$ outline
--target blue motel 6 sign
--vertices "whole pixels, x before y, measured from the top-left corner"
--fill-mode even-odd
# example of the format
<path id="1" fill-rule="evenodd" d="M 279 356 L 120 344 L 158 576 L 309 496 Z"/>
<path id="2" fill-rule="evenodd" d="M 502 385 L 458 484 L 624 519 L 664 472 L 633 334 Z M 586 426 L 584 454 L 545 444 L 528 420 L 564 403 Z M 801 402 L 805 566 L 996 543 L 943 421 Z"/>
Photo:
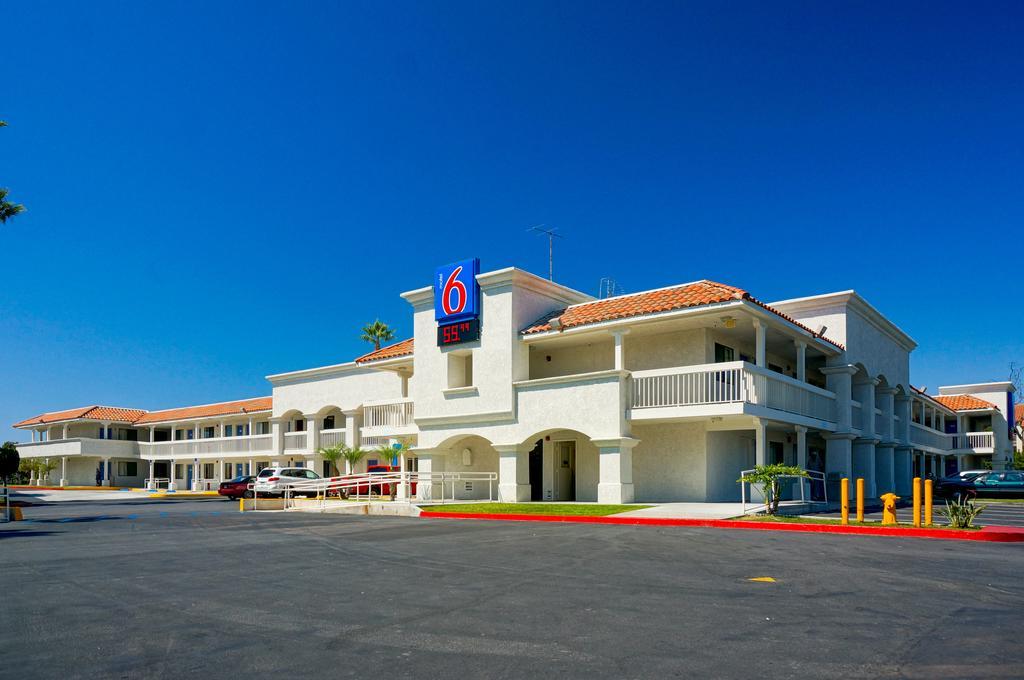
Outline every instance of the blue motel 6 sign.
<path id="1" fill-rule="evenodd" d="M 476 277 L 479 272 L 479 258 L 473 258 L 438 267 L 435 273 L 434 286 L 435 318 L 439 324 L 475 318 L 479 313 L 479 287 Z"/>

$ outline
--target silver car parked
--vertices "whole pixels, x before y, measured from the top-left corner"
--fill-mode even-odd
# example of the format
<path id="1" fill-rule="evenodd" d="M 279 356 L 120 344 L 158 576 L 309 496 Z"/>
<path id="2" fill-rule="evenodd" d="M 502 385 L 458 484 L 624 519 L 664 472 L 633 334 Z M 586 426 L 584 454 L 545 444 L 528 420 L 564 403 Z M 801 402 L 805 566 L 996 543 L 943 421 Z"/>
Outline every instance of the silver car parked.
<path id="1" fill-rule="evenodd" d="M 308 468 L 286 467 L 272 467 L 261 470 L 256 477 L 254 484 L 255 491 L 262 496 L 283 496 L 286 488 L 293 484 L 307 482 L 321 478 L 317 473 Z M 316 492 L 302 492 L 307 496 L 315 496 Z"/>

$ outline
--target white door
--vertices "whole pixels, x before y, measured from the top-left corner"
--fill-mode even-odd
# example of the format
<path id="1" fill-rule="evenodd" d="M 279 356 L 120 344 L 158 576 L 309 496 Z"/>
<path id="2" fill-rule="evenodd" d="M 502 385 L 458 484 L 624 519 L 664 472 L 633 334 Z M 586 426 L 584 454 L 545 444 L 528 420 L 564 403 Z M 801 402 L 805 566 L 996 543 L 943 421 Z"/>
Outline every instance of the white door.
<path id="1" fill-rule="evenodd" d="M 556 500 L 569 501 L 575 500 L 575 477 L 576 441 L 555 441 L 555 448 Z"/>

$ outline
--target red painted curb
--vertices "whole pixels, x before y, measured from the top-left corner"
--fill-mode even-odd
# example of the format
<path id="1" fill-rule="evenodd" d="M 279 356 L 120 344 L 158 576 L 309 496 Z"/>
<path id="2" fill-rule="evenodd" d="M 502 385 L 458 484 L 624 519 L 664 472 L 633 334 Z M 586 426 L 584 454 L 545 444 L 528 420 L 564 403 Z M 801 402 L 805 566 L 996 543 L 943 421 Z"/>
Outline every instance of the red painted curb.
<path id="1" fill-rule="evenodd" d="M 843 534 L 851 534 L 939 539 L 944 540 L 966 540 L 992 542 L 1024 542 L 1024 528 L 987 526 L 976 531 L 941 529 L 917 529 L 906 527 L 873 527 L 814 524 L 790 524 L 732 520 L 651 518 L 604 516 L 561 516 L 477 513 L 453 513 L 430 511 L 422 511 L 420 517 L 431 518 L 584 523 L 603 524 L 661 526 L 679 526 L 715 528 Z"/>

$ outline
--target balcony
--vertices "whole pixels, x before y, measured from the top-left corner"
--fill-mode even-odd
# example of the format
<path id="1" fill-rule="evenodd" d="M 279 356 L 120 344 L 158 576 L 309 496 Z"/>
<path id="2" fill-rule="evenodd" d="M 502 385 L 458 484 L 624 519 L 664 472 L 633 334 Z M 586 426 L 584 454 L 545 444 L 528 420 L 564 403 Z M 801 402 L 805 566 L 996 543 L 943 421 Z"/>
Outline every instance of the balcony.
<path id="1" fill-rule="evenodd" d="M 994 434 L 991 432 L 970 432 L 968 433 L 951 435 L 954 449 L 970 451 L 976 453 L 994 453 Z"/>
<path id="2" fill-rule="evenodd" d="M 752 405 L 805 418 L 832 423 L 836 420 L 835 394 L 828 391 L 746 362 L 731 362 L 695 366 L 632 372 L 631 418 L 636 419 L 649 419 L 693 416 L 698 417 L 737 414 L 752 412 L 747 406 Z"/>
<path id="3" fill-rule="evenodd" d="M 143 458 L 160 460 L 167 459 L 226 456 L 243 456 L 254 454 L 272 453 L 273 448 L 272 435 L 263 435 L 170 441 L 162 442 L 138 442 L 139 448 Z"/>
<path id="4" fill-rule="evenodd" d="M 340 428 L 338 429 L 327 429 L 319 431 L 319 446 L 323 448 L 328 448 L 345 443 L 345 428 Z"/>
<path id="5" fill-rule="evenodd" d="M 138 458 L 140 453 L 139 442 L 125 440 L 82 438 L 71 438 L 41 442 L 21 443 L 17 444 L 19 455 L 24 458 L 59 458 L 67 456 L 87 456 L 105 458 Z"/>
<path id="6" fill-rule="evenodd" d="M 363 440 L 401 436 L 414 434 L 416 430 L 414 418 L 414 407 L 411 399 L 403 399 L 383 402 L 373 402 L 364 404 L 363 415 L 362 436 Z"/>
<path id="7" fill-rule="evenodd" d="M 913 445 L 939 452 L 985 454 L 994 452 L 994 436 L 992 432 L 972 432 L 960 434 L 946 434 L 915 422 L 913 422 L 910 429 L 911 435 L 910 439 Z"/>
<path id="8" fill-rule="evenodd" d="M 288 432 L 284 434 L 284 451 L 305 451 L 307 447 L 307 434 L 303 431 L 297 432 Z"/>

